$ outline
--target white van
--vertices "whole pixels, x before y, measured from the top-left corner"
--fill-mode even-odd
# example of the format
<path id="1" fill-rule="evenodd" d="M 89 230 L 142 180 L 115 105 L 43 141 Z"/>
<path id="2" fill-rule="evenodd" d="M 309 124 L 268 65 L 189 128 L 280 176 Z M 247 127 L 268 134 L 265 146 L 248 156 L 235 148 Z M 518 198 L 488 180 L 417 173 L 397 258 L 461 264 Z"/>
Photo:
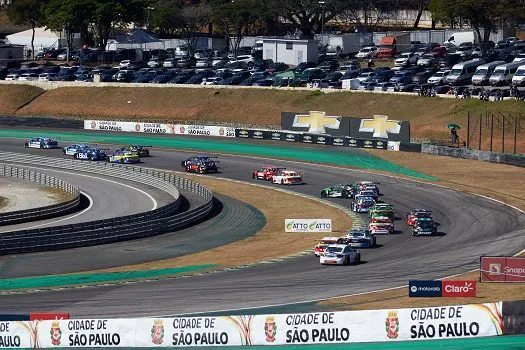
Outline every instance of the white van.
<path id="1" fill-rule="evenodd" d="M 472 77 L 472 84 L 475 85 L 486 85 L 489 83 L 489 79 L 493 72 L 495 68 L 501 65 L 507 63 L 504 61 L 496 61 L 488 63 L 479 66 Z"/>
<path id="2" fill-rule="evenodd" d="M 481 59 L 473 59 L 465 62 L 461 62 L 453 66 L 449 75 L 445 81 L 449 84 L 456 85 L 465 84 L 469 84 L 474 73 L 479 66 L 485 63 L 485 61 Z"/>
<path id="3" fill-rule="evenodd" d="M 490 84 L 494 86 L 498 85 L 509 84 L 512 80 L 513 77 L 519 66 L 523 64 L 520 62 L 512 62 L 510 63 L 503 64 L 495 68 L 495 69 L 489 80 Z"/>
<path id="4" fill-rule="evenodd" d="M 512 82 L 514 85 L 521 86 L 525 85 L 525 65 L 522 65 L 518 67 L 518 68 L 512 79 Z"/>
<path id="5" fill-rule="evenodd" d="M 445 43 L 449 43 L 459 47 L 459 45 L 466 42 L 470 42 L 474 44 L 476 44 L 478 41 L 477 35 L 472 31 L 467 31 L 463 32 L 460 32 L 452 33 L 449 38 L 445 41 Z"/>

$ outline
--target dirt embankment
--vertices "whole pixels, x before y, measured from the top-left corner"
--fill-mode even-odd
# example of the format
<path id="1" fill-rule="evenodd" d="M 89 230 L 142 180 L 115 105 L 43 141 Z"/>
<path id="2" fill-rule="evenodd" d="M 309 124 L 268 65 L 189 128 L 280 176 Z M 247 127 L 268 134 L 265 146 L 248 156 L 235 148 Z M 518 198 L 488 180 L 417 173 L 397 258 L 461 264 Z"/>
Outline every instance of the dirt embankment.
<path id="1" fill-rule="evenodd" d="M 226 122 L 259 125 L 280 125 L 280 112 L 285 111 L 305 112 L 312 110 L 321 110 L 333 115 L 360 116 L 370 116 L 376 114 L 385 114 L 392 118 L 411 121 L 413 137 L 436 139 L 448 139 L 447 123 L 456 123 L 463 127 L 460 132 L 461 139 L 466 138 L 466 123 L 468 111 L 476 117 L 487 112 L 502 113 L 508 116 L 519 116 L 524 114 L 525 106 L 523 102 L 513 100 L 494 102 L 487 102 L 474 99 L 467 100 L 423 97 L 392 94 L 376 94 L 353 92 L 324 93 L 316 90 L 309 91 L 301 90 L 295 91 L 272 89 L 212 89 L 167 87 L 66 87 L 44 92 L 37 88 L 24 85 L 1 85 L 0 90 L 0 114 L 41 115 L 81 118 L 132 119 L 136 120 Z M 473 119 L 471 127 L 471 146 L 476 147 L 477 137 L 474 130 L 477 122 Z M 484 143 L 488 146 L 488 121 L 484 118 L 482 131 L 484 135 Z M 496 129 L 494 135 L 495 151 L 500 145 L 501 129 Z M 510 150 L 512 125 L 508 124 L 506 149 Z M 521 137 L 517 137 L 520 144 L 518 151 L 525 152 L 525 140 Z"/>

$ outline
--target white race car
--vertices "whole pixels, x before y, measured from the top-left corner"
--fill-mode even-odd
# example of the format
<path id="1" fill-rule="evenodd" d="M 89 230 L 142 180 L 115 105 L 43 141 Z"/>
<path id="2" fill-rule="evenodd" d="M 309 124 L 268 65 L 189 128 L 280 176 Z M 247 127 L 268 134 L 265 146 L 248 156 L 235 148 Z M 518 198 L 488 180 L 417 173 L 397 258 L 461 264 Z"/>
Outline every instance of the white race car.
<path id="1" fill-rule="evenodd" d="M 278 172 L 272 177 L 272 183 L 276 184 L 287 185 L 297 184 L 301 184 L 303 183 L 302 178 L 298 173 L 292 170 L 282 170 Z"/>
<path id="2" fill-rule="evenodd" d="M 359 264 L 361 260 L 360 252 L 354 249 L 350 245 L 338 244 L 334 244 L 336 245 L 331 245 L 325 248 L 324 254 L 320 257 L 320 263 L 323 264 L 342 265 Z"/>
<path id="3" fill-rule="evenodd" d="M 394 232 L 394 225 L 392 219 L 391 219 L 387 217 L 375 217 L 377 218 L 373 218 L 369 225 L 368 230 L 373 234 L 393 234 Z"/>

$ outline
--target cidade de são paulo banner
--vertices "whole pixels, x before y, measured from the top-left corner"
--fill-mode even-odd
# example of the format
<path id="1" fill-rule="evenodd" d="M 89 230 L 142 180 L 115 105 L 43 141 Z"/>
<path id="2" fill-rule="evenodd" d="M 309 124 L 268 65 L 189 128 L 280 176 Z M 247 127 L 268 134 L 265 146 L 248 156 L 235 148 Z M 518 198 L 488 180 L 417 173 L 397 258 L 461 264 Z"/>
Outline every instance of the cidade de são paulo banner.
<path id="1" fill-rule="evenodd" d="M 81 319 L 38 321 L 20 321 L 0 322 L 0 348 L 49 348 L 68 347 L 75 348 L 98 347 L 144 347 L 235 346 L 340 343 L 445 339 L 502 335 L 502 326 L 501 303 L 496 303 L 423 308 L 338 312 L 325 312 L 302 314 L 277 314 L 246 316 L 192 317 L 124 319 Z"/>
<path id="2" fill-rule="evenodd" d="M 161 123 L 139 122 L 109 121 L 101 120 L 84 120 L 84 129 L 89 130 L 109 131 L 120 132 L 135 132 L 157 134 L 173 134 L 184 135 L 203 136 L 224 137 L 235 138 L 235 128 L 219 126 L 179 124 L 167 124 Z"/>

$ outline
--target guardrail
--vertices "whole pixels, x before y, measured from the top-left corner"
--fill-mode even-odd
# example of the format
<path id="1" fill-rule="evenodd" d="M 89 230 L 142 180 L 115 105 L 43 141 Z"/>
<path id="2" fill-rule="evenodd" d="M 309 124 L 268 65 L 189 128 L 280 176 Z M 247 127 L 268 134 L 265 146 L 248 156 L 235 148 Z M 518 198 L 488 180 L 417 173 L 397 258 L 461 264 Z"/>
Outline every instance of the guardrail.
<path id="1" fill-rule="evenodd" d="M 0 164 L 0 176 L 4 176 L 9 177 L 36 182 L 45 186 L 62 190 L 72 195 L 73 198 L 67 201 L 51 205 L 40 207 L 0 213 L 0 226 L 5 225 L 20 223 L 44 219 L 64 215 L 76 209 L 80 203 L 80 192 L 78 188 L 61 179 L 34 171 L 5 164 Z"/>
<path id="2" fill-rule="evenodd" d="M 23 253 L 39 251 L 71 248 L 102 244 L 151 236 L 173 231 L 199 220 L 204 217 L 211 211 L 213 203 L 213 193 L 199 184 L 187 179 L 155 170 L 140 167 L 100 162 L 92 162 L 28 155 L 9 152 L 0 152 L 0 161 L 7 161 L 13 163 L 28 163 L 35 166 L 40 166 L 92 173 L 119 178 L 152 186 L 171 194 L 174 198 L 174 202 L 151 211 L 127 216 L 67 225 L 43 228 L 5 232 L 0 235 L 0 255 L 4 254 Z M 177 187 L 191 192 L 204 199 L 204 203 L 191 210 L 177 214 L 180 204 L 180 194 Z"/>

